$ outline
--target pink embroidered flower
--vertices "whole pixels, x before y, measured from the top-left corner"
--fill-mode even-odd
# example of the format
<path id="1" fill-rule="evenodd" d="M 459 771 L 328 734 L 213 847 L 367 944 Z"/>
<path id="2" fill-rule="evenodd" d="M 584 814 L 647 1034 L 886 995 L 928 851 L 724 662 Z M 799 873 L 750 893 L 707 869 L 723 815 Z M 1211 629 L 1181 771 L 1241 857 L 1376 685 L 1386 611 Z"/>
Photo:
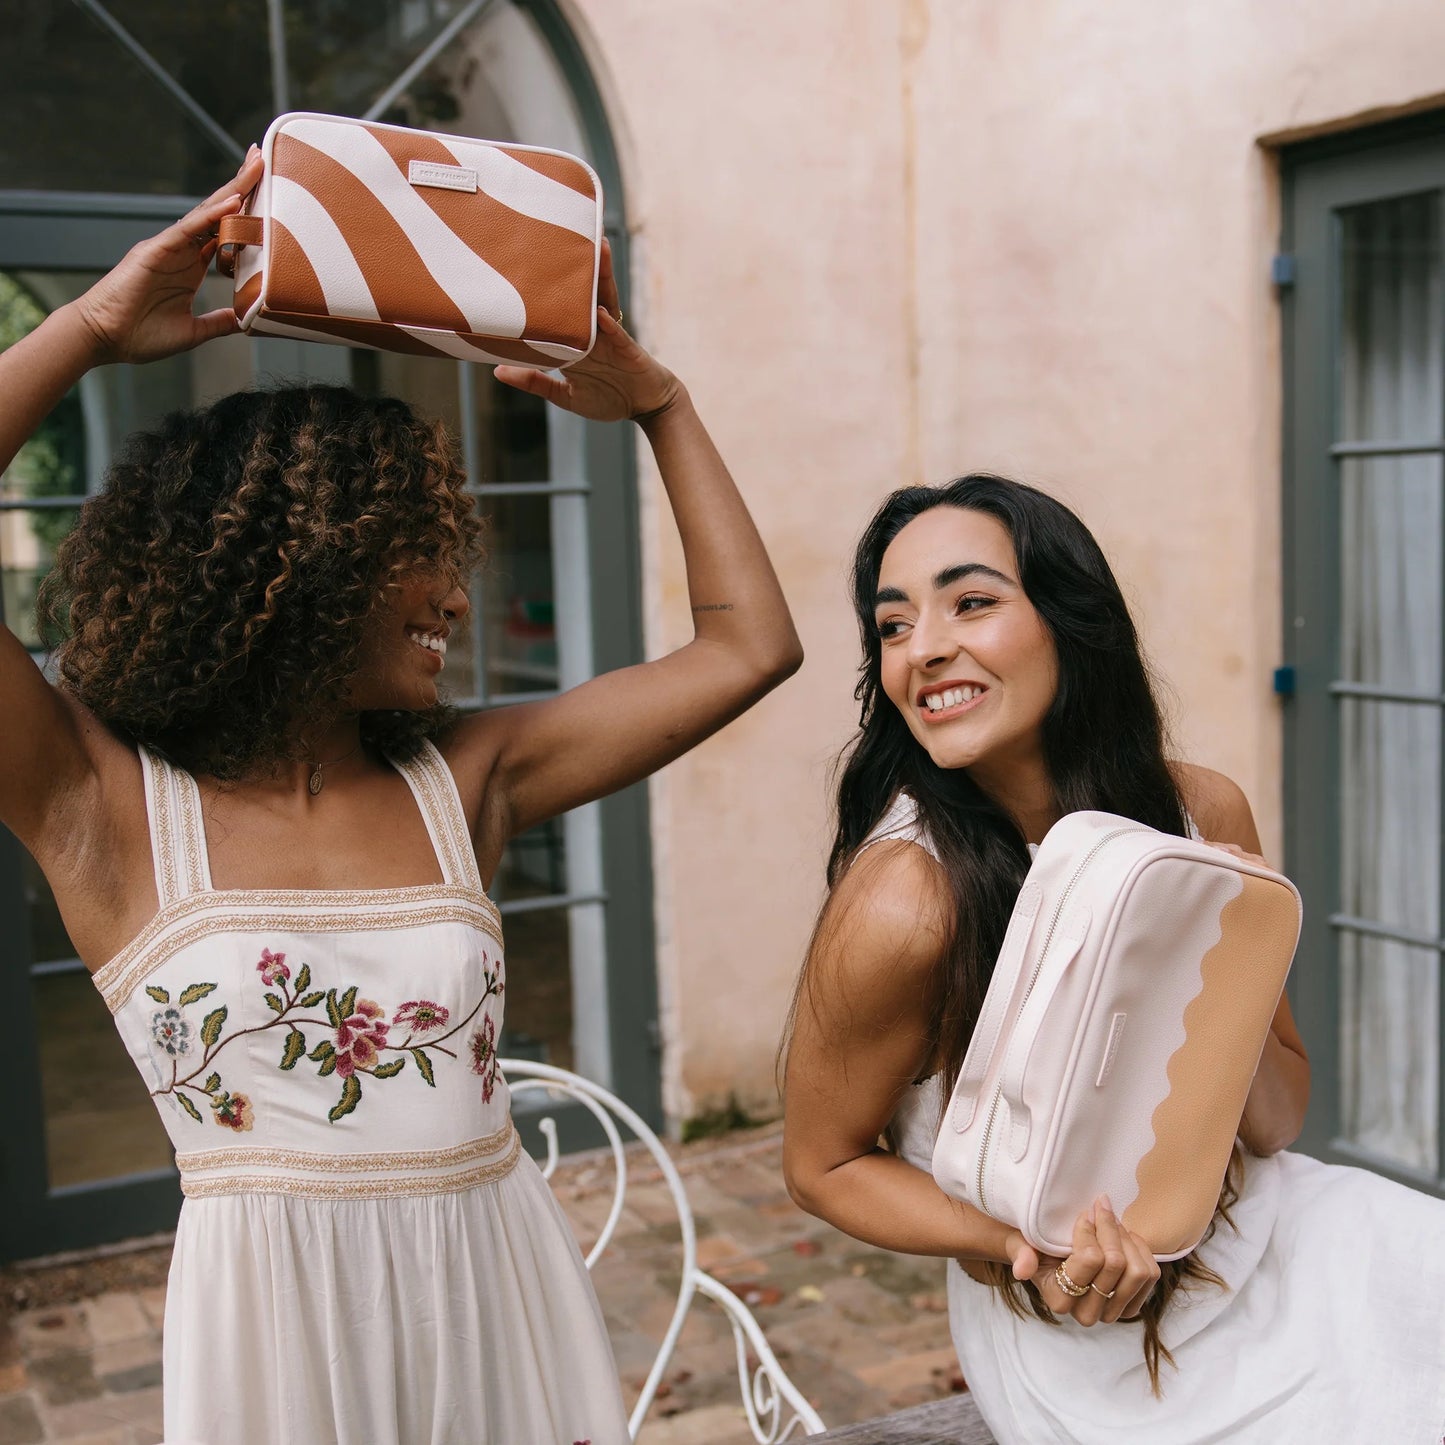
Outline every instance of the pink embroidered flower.
<path id="1" fill-rule="evenodd" d="M 265 986 L 272 987 L 279 981 L 290 978 L 290 970 L 285 964 L 285 952 L 272 954 L 269 949 L 263 948 L 257 967 L 262 976 L 262 981 Z"/>
<path id="2" fill-rule="evenodd" d="M 495 1044 L 495 1023 L 491 1017 L 486 1017 L 470 1036 L 469 1043 L 472 1059 L 472 1071 L 483 1078 L 482 1096 L 484 1102 L 490 1102 L 498 1072 L 498 1065 Z"/>
<path id="3" fill-rule="evenodd" d="M 378 1061 L 379 1049 L 387 1044 L 388 1025 L 385 1021 L 383 1008 L 371 1000 L 363 999 L 357 1001 L 354 1012 L 342 1020 L 336 1031 L 336 1059 L 335 1072 L 344 1078 L 350 1077 L 359 1069 L 365 1071 L 370 1070 Z"/>
<path id="4" fill-rule="evenodd" d="M 252 1131 L 254 1120 L 252 1104 L 248 1096 L 241 1093 L 232 1094 L 224 1091 L 218 1091 L 211 1097 L 211 1106 L 215 1113 L 216 1122 L 238 1132 Z"/>
<path id="5" fill-rule="evenodd" d="M 397 1011 L 391 1026 L 397 1029 L 407 1029 L 411 1037 L 424 1036 L 444 1028 L 449 1021 L 450 1013 L 446 1007 L 428 1000 L 416 1000 L 403 1003 Z"/>

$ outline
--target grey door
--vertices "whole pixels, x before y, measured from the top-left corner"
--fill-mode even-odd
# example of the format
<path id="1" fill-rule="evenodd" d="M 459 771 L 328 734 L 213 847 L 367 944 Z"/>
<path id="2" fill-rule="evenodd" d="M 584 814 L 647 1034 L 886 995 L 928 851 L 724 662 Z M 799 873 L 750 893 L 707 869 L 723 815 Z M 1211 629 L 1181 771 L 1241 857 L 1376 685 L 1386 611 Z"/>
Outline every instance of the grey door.
<path id="1" fill-rule="evenodd" d="M 1442 880 L 1445 807 L 1441 768 L 1445 689 L 1445 370 L 1445 130 L 1416 126 L 1300 151 L 1285 163 L 1286 248 L 1295 258 L 1295 280 L 1286 298 L 1287 391 L 1285 656 L 1295 675 L 1295 695 L 1286 708 L 1287 857 L 1306 899 L 1306 923 L 1294 981 L 1297 1011 L 1315 1066 L 1314 1095 L 1303 1143 L 1321 1157 L 1365 1165 L 1435 1193 L 1442 1190 Z"/>

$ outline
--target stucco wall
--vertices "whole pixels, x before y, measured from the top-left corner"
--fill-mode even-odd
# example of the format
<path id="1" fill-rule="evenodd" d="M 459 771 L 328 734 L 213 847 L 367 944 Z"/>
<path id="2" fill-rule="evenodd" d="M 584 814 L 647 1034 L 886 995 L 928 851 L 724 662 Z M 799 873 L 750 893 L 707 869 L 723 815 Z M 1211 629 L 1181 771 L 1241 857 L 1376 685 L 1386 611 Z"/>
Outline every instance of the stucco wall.
<path id="1" fill-rule="evenodd" d="M 979 0 L 569 0 L 624 150 L 639 329 L 690 386 L 768 539 L 809 653 L 803 672 L 755 711 L 664 773 L 654 787 L 659 955 L 669 1112 L 683 1118 L 736 1092 L 751 1107 L 769 1108 L 777 1034 L 820 894 L 829 761 L 850 732 L 856 642 L 844 595 L 844 560 L 878 497 L 893 485 L 994 468 L 1047 487 L 1077 507 L 1110 553 L 1175 700 L 1180 752 L 1232 774 L 1252 797 L 1268 850 L 1280 847 L 1280 728 L 1269 676 L 1279 657 L 1280 366 L 1277 305 L 1267 277 L 1280 226 L 1273 141 L 1416 108 L 1445 93 L 1445 9 L 1431 0 L 1173 0 Z M 648 650 L 660 654 L 691 635 L 681 559 L 649 462 L 643 459 Z"/>

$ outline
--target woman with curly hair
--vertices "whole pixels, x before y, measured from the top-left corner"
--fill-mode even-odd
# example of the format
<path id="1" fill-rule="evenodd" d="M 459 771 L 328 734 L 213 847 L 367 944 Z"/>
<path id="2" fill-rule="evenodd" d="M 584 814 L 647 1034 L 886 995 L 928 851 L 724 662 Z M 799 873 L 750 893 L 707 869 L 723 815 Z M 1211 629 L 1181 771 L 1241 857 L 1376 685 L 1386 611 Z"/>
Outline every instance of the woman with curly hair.
<path id="1" fill-rule="evenodd" d="M 484 889 L 511 836 L 644 777 L 733 719 L 800 665 L 800 646 L 762 541 L 680 383 L 623 332 L 608 260 L 595 351 L 564 378 L 503 366 L 498 377 L 590 419 L 637 420 L 652 445 L 682 538 L 697 636 L 679 651 L 532 704 L 459 719 L 439 705 L 438 681 L 480 535 L 451 442 L 402 404 L 324 386 L 233 396 L 130 441 L 59 554 L 40 609 L 55 638 L 59 686 L 50 685 L 14 636 L 0 628 L 0 685 L 8 710 L 0 748 L 0 816 L 35 856 L 175 1143 L 184 1194 L 165 1319 L 165 1427 L 171 1441 L 620 1445 L 629 1435 L 600 1309 L 567 1225 L 514 1131 L 496 1053 L 505 985 L 500 920 Z M 90 366 L 163 357 L 235 330 L 231 311 L 191 314 L 220 218 L 235 211 L 261 171 L 253 150 L 235 179 L 0 357 L 0 466 Z"/>
<path id="2" fill-rule="evenodd" d="M 1099 545 L 1072 511 L 1036 489 L 990 475 L 968 475 L 942 487 L 908 487 L 887 497 L 860 539 L 852 569 L 852 601 L 861 637 L 860 726 L 841 767 L 827 897 L 796 992 L 787 1058 L 784 1169 L 795 1201 L 853 1236 L 890 1249 L 948 1258 L 949 1323 L 965 1376 L 983 1415 L 1001 1445 L 1225 1442 L 1384 1441 L 1439 1445 L 1445 1418 L 1445 1205 L 1361 1170 L 1335 1168 L 1286 1151 L 1303 1126 L 1311 1070 L 1286 999 L 1279 1003 L 1239 1125 L 1236 1155 L 1210 1233 L 1190 1257 L 1160 1265 L 1120 1218 L 1129 1201 L 1093 1200 L 1076 1221 L 1068 1259 L 1041 1258 L 1016 1229 L 942 1193 L 930 1175 L 933 1151 L 1033 849 L 1064 813 L 1095 809 L 1131 817 L 1167 834 L 1203 836 L 1256 861 L 1260 845 L 1247 799 L 1225 776 L 1169 758 L 1160 713 L 1128 608 Z"/>

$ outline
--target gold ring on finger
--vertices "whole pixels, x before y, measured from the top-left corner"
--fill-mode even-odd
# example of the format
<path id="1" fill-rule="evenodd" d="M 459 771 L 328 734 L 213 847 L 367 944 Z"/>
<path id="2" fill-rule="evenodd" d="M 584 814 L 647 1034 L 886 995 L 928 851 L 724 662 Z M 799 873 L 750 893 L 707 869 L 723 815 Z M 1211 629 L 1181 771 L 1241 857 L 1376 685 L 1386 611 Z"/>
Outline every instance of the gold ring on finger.
<path id="1" fill-rule="evenodd" d="M 1107 1300 L 1112 1300 L 1115 1296 L 1116 1291 L 1111 1289 L 1110 1291 L 1106 1292 L 1098 1288 L 1095 1284 L 1092 1283 L 1087 1287 L 1094 1292 Z"/>
<path id="2" fill-rule="evenodd" d="M 1060 1289 L 1071 1298 L 1081 1298 L 1089 1292 L 1091 1286 L 1077 1284 L 1068 1274 L 1064 1262 L 1059 1262 L 1054 1272 L 1054 1278 Z"/>

